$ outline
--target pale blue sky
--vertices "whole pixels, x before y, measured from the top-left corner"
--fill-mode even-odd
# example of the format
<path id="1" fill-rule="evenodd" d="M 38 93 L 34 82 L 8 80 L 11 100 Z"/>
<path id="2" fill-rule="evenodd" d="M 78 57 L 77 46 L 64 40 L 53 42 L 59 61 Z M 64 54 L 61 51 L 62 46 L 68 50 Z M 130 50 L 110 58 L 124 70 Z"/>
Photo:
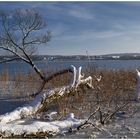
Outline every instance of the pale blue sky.
<path id="1" fill-rule="evenodd" d="M 13 10 L 17 8 L 34 8 L 38 10 L 43 16 L 47 20 L 49 29 L 52 33 L 52 38 L 48 45 L 39 49 L 40 54 L 54 54 L 69 55 L 73 55 L 78 54 L 85 55 L 87 50 L 90 55 L 104 54 L 111 53 L 132 53 L 136 52 L 136 53 L 140 52 L 140 2 L 49 2 L 0 2 L 0 9 L 7 10 Z"/>

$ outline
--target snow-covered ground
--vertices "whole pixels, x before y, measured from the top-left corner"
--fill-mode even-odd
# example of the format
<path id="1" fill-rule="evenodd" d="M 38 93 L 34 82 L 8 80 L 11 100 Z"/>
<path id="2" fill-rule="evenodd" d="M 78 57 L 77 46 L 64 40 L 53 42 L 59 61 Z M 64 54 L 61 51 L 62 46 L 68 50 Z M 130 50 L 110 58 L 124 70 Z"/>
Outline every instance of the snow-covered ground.
<path id="1" fill-rule="evenodd" d="M 65 135 L 65 133 L 62 133 L 53 137 L 54 138 L 140 138 L 140 118 L 139 120 L 140 112 L 140 102 L 132 102 L 131 105 L 132 105 L 131 110 L 124 112 L 117 113 L 115 117 L 110 124 L 103 126 L 100 127 L 102 131 L 101 132 L 99 131 L 95 128 L 91 126 L 80 130 L 79 131 L 71 132 L 68 131 Z M 10 104 L 10 100 L 5 100 L 8 106 L 8 101 Z M 34 125 L 38 125 L 38 121 L 37 120 L 34 124 Z M 19 123 L 23 124 L 25 123 L 24 120 Z M 13 109 L 17 107 L 15 106 L 14 107 L 10 109 Z M 17 100 L 15 100 L 15 104 L 17 103 Z M 31 123 L 30 121 L 26 121 L 27 124 L 27 122 Z M 42 123 L 44 123 L 43 126 L 48 122 Z M 20 105 L 24 103 L 20 101 L 18 101 L 22 103 Z M 6 129 L 6 127 L 2 129 Z M 60 123 L 58 122 L 57 122 L 58 124 Z M 1 129 L 3 128 L 1 127 L 0 127 Z M 59 129 L 57 128 L 56 128 L 57 130 Z M 17 106 L 19 105 L 18 103 Z M 1 114 L 3 114 L 2 112 Z M 3 101 L 4 103 L 4 100 Z M 14 104 L 14 101 L 13 102 Z M 4 110 L 4 107 L 3 108 Z M 86 114 L 85 115 L 86 117 Z"/>
<path id="2" fill-rule="evenodd" d="M 115 115 L 115 117 L 108 125 L 102 126 L 100 127 L 102 131 L 99 131 L 95 128 L 91 126 L 80 130 L 81 131 L 71 132 L 73 133 L 68 133 L 64 135 L 59 135 L 54 138 L 85 138 L 83 139 L 90 138 L 112 138 L 110 139 L 117 138 L 140 138 L 140 117 L 139 119 L 140 113 L 140 102 L 133 102 L 132 105 L 132 109 L 135 109 L 131 112 L 132 111 L 125 112 L 121 112 Z"/>

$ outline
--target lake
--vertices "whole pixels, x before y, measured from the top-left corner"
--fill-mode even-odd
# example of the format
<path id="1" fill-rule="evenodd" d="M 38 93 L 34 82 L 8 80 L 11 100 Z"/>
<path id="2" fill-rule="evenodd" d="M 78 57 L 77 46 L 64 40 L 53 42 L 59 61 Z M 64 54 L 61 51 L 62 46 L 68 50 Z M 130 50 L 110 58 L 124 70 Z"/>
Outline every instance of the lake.
<path id="1" fill-rule="evenodd" d="M 46 72 L 50 70 L 58 70 L 70 67 L 72 65 L 77 66 L 75 67 L 83 66 L 81 67 L 86 68 L 88 66 L 98 66 L 99 68 L 114 69 L 129 69 L 135 70 L 137 67 L 139 70 L 140 66 L 140 60 L 93 60 L 89 61 L 83 60 L 76 61 L 72 60 L 73 61 L 39 61 L 35 62 L 37 66 L 41 69 L 42 69 Z M 31 66 L 30 66 L 24 62 L 8 62 L 10 63 L 0 64 L 0 72 L 4 70 L 8 70 L 11 74 L 14 72 L 19 72 L 17 71 L 25 72 L 32 71 L 32 70 Z"/>

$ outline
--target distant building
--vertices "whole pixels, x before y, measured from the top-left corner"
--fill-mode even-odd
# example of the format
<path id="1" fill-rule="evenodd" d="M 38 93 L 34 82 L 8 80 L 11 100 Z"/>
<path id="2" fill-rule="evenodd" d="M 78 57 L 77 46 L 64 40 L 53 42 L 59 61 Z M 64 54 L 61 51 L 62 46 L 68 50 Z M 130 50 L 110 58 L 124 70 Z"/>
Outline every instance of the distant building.
<path id="1" fill-rule="evenodd" d="M 46 60 L 48 58 L 45 57 L 42 59 Z"/>
<path id="2" fill-rule="evenodd" d="M 121 58 L 119 57 L 121 56 L 112 56 L 112 58 L 117 59 Z"/>

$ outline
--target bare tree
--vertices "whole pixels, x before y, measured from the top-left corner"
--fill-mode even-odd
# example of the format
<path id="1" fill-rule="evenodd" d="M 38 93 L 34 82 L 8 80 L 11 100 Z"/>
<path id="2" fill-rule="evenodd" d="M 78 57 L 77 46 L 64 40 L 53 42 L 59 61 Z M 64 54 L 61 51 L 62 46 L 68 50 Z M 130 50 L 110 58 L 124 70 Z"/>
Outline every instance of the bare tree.
<path id="1" fill-rule="evenodd" d="M 46 78 L 40 70 L 34 63 L 31 56 L 35 53 L 36 49 L 42 44 L 47 44 L 50 40 L 51 36 L 49 31 L 46 28 L 46 22 L 38 12 L 34 10 L 26 9 L 18 9 L 13 12 L 9 14 L 7 14 L 3 12 L 2 11 L 0 15 L 1 19 L 1 23 L 0 42 L 0 48 L 9 52 L 16 57 L 19 58 L 25 62 L 32 66 L 32 67 L 35 71 L 45 83 L 46 79 Z"/>
<path id="2" fill-rule="evenodd" d="M 1 22 L 0 29 L 0 49 L 2 49 L 8 52 L 14 56 L 15 57 L 9 60 L 3 61 L 1 62 L 12 61 L 16 59 L 20 59 L 29 64 L 35 71 L 39 76 L 43 82 L 38 92 L 36 93 L 40 93 L 44 87 L 44 86 L 48 80 L 48 79 L 52 79 L 55 76 L 71 71 L 70 69 L 63 70 L 57 73 L 52 75 L 47 78 L 46 77 L 40 69 L 35 64 L 32 58 L 33 54 L 37 51 L 38 47 L 44 44 L 46 44 L 50 41 L 51 35 L 50 31 L 47 30 L 47 24 L 45 20 L 43 18 L 38 11 L 31 9 L 18 9 L 11 13 L 0 12 L 0 24 Z"/>

